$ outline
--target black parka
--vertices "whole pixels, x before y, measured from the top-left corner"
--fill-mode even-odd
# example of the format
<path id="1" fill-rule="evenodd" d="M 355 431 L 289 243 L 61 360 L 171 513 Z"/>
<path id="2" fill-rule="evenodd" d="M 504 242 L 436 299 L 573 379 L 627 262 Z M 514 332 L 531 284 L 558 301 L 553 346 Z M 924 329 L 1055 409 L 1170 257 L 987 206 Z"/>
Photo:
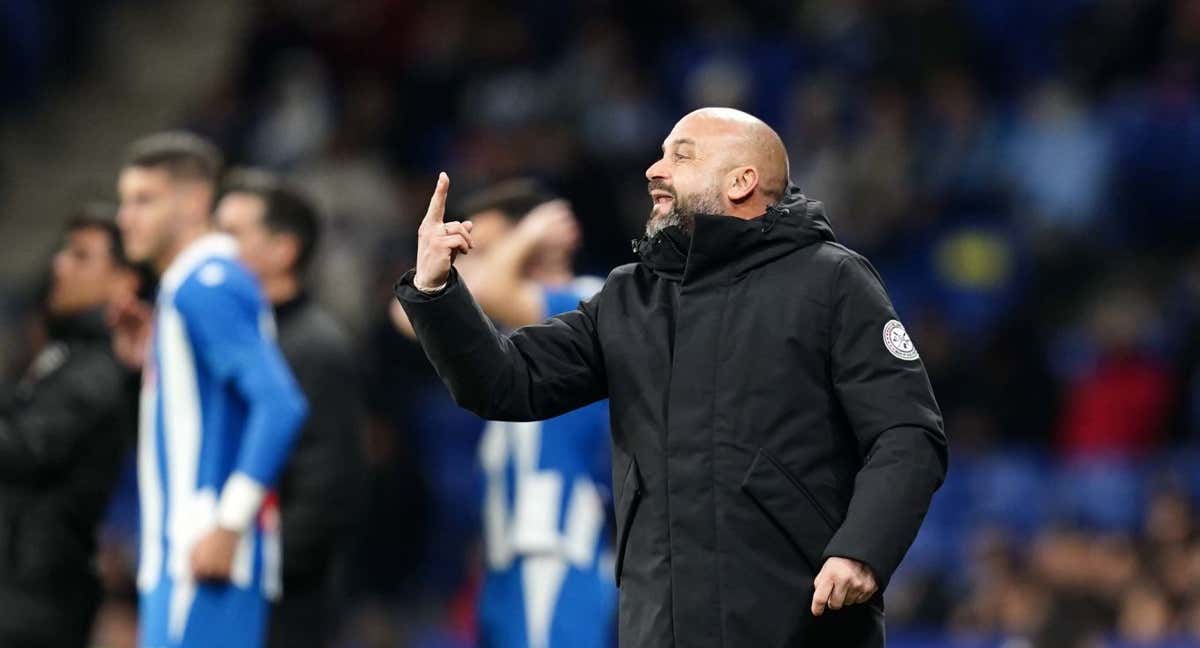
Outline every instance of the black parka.
<path id="1" fill-rule="evenodd" d="M 16 393 L 0 401 L 0 646 L 85 646 L 101 593 L 94 562 L 97 529 L 119 475 L 122 455 L 133 439 L 136 384 L 114 358 L 102 312 L 96 311 L 50 323 L 51 339 L 27 371 Z"/>
<path id="2" fill-rule="evenodd" d="M 620 589 L 619 636 L 624 647 L 697 646 L 883 646 L 883 597 L 816 618 L 810 614 L 814 576 L 828 556 L 850 557 L 869 565 L 883 588 L 905 554 L 946 471 L 947 447 L 940 414 L 922 364 L 897 318 L 877 274 L 865 259 L 837 243 L 820 207 L 793 187 L 782 201 L 757 220 L 698 215 L 692 238 L 674 227 L 635 245 L 642 261 L 614 269 L 600 293 L 573 311 L 504 337 L 491 326 L 454 273 L 443 292 L 426 296 L 412 287 L 412 271 L 400 280 L 396 291 L 431 361 L 460 404 L 487 419 L 540 420 L 606 397 L 610 399 L 613 442 L 613 479 L 618 531 L 616 573 Z"/>

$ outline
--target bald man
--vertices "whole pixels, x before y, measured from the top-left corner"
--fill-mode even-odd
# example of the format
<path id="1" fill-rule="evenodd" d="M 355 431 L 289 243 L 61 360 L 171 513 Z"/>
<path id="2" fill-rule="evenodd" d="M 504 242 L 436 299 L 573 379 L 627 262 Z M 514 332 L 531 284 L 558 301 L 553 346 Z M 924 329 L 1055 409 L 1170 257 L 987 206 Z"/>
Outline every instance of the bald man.
<path id="1" fill-rule="evenodd" d="M 653 205 L 644 236 L 634 244 L 641 261 L 614 269 L 600 292 L 571 312 L 501 336 L 479 310 L 452 267 L 456 255 L 470 253 L 472 224 L 442 219 L 450 179 L 442 174 L 419 232 L 417 267 L 401 278 L 395 291 L 429 357 L 460 404 L 491 420 L 542 420 L 601 399 L 610 398 L 616 535 L 615 577 L 620 588 L 619 633 L 621 647 L 700 646 L 876 647 L 884 645 L 883 590 L 915 536 L 947 466 L 947 443 L 939 410 L 916 347 L 895 313 L 876 272 L 863 257 L 837 243 L 820 203 L 806 198 L 788 179 L 788 154 L 776 133 L 753 115 L 709 107 L 680 119 L 662 145 L 662 157 L 645 171 Z"/>

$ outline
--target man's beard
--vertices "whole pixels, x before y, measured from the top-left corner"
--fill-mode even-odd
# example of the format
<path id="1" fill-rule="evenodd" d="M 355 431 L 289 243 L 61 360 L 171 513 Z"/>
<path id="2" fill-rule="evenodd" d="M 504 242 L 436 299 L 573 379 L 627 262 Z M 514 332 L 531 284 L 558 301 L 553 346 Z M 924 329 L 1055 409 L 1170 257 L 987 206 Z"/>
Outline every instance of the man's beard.
<path id="1" fill-rule="evenodd" d="M 715 187 L 704 193 L 694 194 L 683 198 L 671 188 L 662 183 L 653 182 L 649 185 L 651 190 L 669 191 L 672 195 L 672 209 L 664 214 L 657 216 L 652 206 L 650 216 L 646 225 L 646 237 L 652 237 L 668 227 L 677 226 L 690 235 L 694 233 L 695 223 L 695 216 L 699 214 L 719 214 L 723 211 L 719 192 Z"/>

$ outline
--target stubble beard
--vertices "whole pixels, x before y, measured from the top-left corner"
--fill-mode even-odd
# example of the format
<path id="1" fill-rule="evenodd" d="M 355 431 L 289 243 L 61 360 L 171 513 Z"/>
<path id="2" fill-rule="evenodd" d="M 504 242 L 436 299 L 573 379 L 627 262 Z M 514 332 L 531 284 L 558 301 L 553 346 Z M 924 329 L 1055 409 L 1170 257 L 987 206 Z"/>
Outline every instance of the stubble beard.
<path id="1" fill-rule="evenodd" d="M 689 235 L 694 234 L 695 224 L 695 216 L 699 214 L 722 214 L 722 206 L 719 193 L 714 187 L 705 193 L 682 197 L 673 191 L 664 187 L 658 187 L 672 192 L 673 196 L 672 209 L 664 214 L 657 215 L 652 207 L 646 226 L 646 237 L 653 237 L 668 227 L 677 226 Z"/>

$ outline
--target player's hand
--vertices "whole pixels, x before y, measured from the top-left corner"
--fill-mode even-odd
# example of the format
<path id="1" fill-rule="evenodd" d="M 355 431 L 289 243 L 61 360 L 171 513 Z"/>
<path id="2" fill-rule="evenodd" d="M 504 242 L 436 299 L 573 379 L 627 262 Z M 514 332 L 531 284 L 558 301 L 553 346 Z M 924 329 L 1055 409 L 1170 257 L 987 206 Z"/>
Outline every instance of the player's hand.
<path id="1" fill-rule="evenodd" d="M 240 535 L 236 531 L 216 527 L 200 538 L 193 548 L 191 554 L 191 564 L 193 575 L 197 580 L 220 581 L 229 581 L 234 557 Z"/>
<path id="2" fill-rule="evenodd" d="M 517 226 L 515 233 L 529 240 L 534 248 L 555 251 L 559 250 L 570 251 L 577 247 L 580 239 L 580 228 L 569 203 L 562 199 L 546 202 L 536 207 L 525 215 Z"/>
<path id="3" fill-rule="evenodd" d="M 447 282 L 452 264 L 457 254 L 467 254 L 474 245 L 470 234 L 473 224 L 469 221 L 445 223 L 444 218 L 445 204 L 450 182 L 448 177 L 444 172 L 439 174 L 438 181 L 426 214 L 418 229 L 418 242 L 416 271 L 413 282 L 414 286 L 424 292 L 432 292 Z"/>
<path id="4" fill-rule="evenodd" d="M 152 307 L 132 294 L 111 302 L 106 315 L 107 324 L 112 332 L 112 343 L 114 355 L 123 365 L 132 370 L 140 370 L 145 360 L 151 331 Z"/>
<path id="5" fill-rule="evenodd" d="M 825 563 L 814 581 L 815 589 L 811 610 L 814 616 L 821 616 L 826 609 L 837 610 L 847 606 L 866 602 L 877 592 L 878 586 L 872 570 L 861 562 L 841 557 L 830 557 Z"/>

